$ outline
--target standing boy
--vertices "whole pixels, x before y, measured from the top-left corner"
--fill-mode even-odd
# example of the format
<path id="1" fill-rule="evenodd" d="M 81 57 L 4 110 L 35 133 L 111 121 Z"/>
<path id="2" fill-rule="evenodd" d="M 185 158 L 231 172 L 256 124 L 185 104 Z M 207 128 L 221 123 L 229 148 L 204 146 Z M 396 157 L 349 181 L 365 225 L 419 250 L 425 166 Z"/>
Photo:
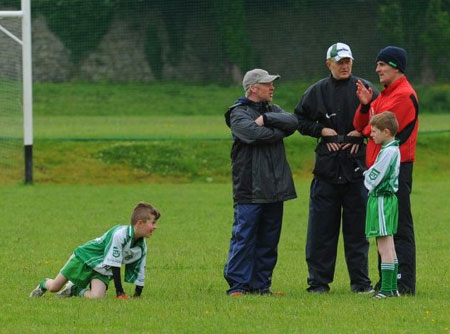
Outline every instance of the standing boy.
<path id="1" fill-rule="evenodd" d="M 126 299 L 127 297 L 122 287 L 120 272 L 121 265 L 125 263 L 125 282 L 134 283 L 136 287 L 134 297 L 139 297 L 144 287 L 147 247 L 144 238 L 150 237 L 156 228 L 156 222 L 160 217 L 160 213 L 149 204 L 140 202 L 133 210 L 130 225 L 119 225 L 112 228 L 100 237 L 90 241 L 76 249 L 55 279 L 46 278 L 31 292 L 30 297 L 41 297 L 46 291 L 57 292 L 57 297 L 66 297 L 77 296 L 89 298 L 102 298 L 107 290 L 109 282 L 113 277 L 116 291 L 116 297 Z M 68 282 L 63 290 L 59 291 L 67 281 Z"/>
<path id="2" fill-rule="evenodd" d="M 247 293 L 264 294 L 271 294 L 272 274 L 277 261 L 277 248 L 280 237 L 283 213 L 283 201 L 296 198 L 296 194 L 290 168 L 287 162 L 283 139 L 296 131 L 298 123 L 295 116 L 282 110 L 279 106 L 271 104 L 275 87 L 273 83 L 280 75 L 270 75 L 266 70 L 254 69 L 246 73 L 243 79 L 243 85 L 246 96 L 238 99 L 225 114 L 226 122 L 232 132 L 233 144 L 231 153 L 234 209 L 234 220 L 227 262 L 224 269 L 224 276 L 230 286 L 226 294 L 233 296 L 240 296 Z"/>
<path id="3" fill-rule="evenodd" d="M 391 112 L 387 111 L 376 115 L 370 119 L 371 131 L 370 135 L 375 144 L 382 145 L 375 162 L 364 174 L 365 178 L 364 183 L 369 192 L 366 217 L 366 234 L 367 238 L 376 237 L 378 249 L 381 259 L 381 288 L 373 297 L 380 299 L 393 296 L 398 296 L 397 285 L 398 260 L 396 255 L 393 237 L 397 230 L 398 220 L 398 201 L 395 194 L 398 190 L 398 181 L 400 165 L 400 157 L 399 144 L 395 137 L 398 127 L 398 123 L 395 115 Z"/>

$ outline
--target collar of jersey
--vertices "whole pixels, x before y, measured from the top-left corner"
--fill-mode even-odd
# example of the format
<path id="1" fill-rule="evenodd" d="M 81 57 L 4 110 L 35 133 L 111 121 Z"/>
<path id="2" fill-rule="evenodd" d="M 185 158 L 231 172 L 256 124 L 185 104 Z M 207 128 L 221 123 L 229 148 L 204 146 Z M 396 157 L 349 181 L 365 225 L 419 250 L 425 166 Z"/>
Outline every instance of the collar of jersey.
<path id="1" fill-rule="evenodd" d="M 382 146 L 382 148 L 385 148 L 391 146 L 399 146 L 399 141 L 398 139 L 394 139 L 394 140 Z"/>

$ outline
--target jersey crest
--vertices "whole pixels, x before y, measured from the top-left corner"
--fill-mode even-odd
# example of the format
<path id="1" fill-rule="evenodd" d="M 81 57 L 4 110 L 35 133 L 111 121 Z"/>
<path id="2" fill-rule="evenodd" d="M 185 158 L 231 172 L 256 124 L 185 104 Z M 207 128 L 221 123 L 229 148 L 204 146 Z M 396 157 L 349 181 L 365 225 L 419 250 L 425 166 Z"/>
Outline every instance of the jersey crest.
<path id="1" fill-rule="evenodd" d="M 113 254 L 112 252 L 113 257 L 114 257 L 118 258 L 120 255 L 120 251 L 118 247 L 113 247 Z"/>
<path id="2" fill-rule="evenodd" d="M 376 179 L 380 174 L 380 172 L 374 168 L 375 169 L 372 169 L 369 175 L 370 180 L 372 180 L 372 181 Z"/>

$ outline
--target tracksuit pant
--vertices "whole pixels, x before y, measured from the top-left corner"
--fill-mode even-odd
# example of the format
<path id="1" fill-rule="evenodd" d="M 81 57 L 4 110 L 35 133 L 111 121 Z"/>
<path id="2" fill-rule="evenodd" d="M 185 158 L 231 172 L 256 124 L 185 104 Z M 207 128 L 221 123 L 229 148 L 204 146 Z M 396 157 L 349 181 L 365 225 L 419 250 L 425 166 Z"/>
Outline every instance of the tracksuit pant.
<path id="1" fill-rule="evenodd" d="M 283 202 L 259 204 L 236 204 L 234 208 L 234 219 L 227 262 L 224 269 L 224 276 L 230 287 L 227 293 L 231 293 L 235 291 L 250 292 L 261 292 L 266 291 L 270 288 L 272 279 L 272 274 L 277 261 L 277 248 L 281 231 L 283 211 Z"/>
<path id="2" fill-rule="evenodd" d="M 401 293 L 415 294 L 416 276 L 416 262 L 415 239 L 413 221 L 411 212 L 410 195 L 412 187 L 412 181 L 413 163 L 409 162 L 400 164 L 399 185 L 399 189 L 396 194 L 398 199 L 399 215 L 398 227 L 397 232 L 394 236 L 394 242 L 399 263 L 398 276 L 398 288 Z"/>
<path id="3" fill-rule="evenodd" d="M 350 279 L 351 290 L 355 291 L 369 287 L 371 283 L 368 274 L 368 257 L 369 243 L 365 235 L 365 218 L 367 198 L 367 191 L 362 181 L 355 183 L 335 184 L 314 178 L 311 184 L 309 214 L 306 248 L 306 259 L 309 275 L 307 281 L 310 287 L 327 287 L 333 281 L 335 268 L 339 235 L 342 219 L 342 228 L 345 256 Z"/>

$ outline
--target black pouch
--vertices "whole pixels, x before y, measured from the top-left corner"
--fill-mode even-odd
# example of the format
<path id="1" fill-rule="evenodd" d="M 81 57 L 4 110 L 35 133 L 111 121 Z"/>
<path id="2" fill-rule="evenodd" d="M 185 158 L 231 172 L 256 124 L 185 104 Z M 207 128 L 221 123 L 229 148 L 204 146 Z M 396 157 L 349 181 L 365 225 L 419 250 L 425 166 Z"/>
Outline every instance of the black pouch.
<path id="1" fill-rule="evenodd" d="M 315 152 L 316 154 L 315 160 L 315 164 L 313 172 L 314 175 L 327 179 L 337 179 L 339 172 L 339 159 L 338 157 L 339 151 L 329 151 L 327 147 L 324 143 L 320 143 L 316 148 Z"/>

